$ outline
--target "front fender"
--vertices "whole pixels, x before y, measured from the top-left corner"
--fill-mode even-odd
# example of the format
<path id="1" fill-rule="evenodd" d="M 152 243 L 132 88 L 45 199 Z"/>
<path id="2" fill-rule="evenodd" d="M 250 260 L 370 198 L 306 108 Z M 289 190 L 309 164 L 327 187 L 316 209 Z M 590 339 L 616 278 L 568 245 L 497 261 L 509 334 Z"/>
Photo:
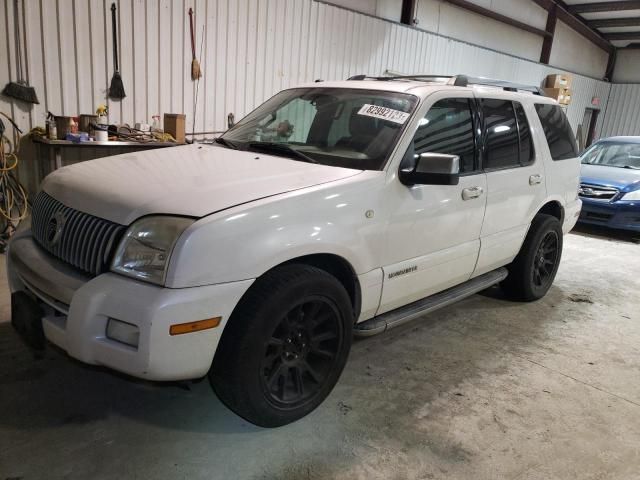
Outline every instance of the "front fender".
<path id="1" fill-rule="evenodd" d="M 358 275 L 376 268 L 384 245 L 384 226 L 387 216 L 381 194 L 384 187 L 384 172 L 371 171 L 352 178 L 268 198 L 232 208 L 204 218 L 193 224 L 178 240 L 170 262 L 166 285 L 173 288 L 179 288 L 222 283 L 255 278 L 277 265 L 295 258 L 312 254 L 327 253 L 337 255 L 349 262 Z"/>

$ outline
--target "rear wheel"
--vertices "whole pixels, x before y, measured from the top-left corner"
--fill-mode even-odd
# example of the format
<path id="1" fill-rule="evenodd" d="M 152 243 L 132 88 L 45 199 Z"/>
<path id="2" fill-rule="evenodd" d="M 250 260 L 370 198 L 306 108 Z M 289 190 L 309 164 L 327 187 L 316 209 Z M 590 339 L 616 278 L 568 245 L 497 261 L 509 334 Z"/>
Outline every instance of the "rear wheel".
<path id="1" fill-rule="evenodd" d="M 236 308 L 225 330 L 216 354 L 210 374 L 211 383 L 219 398 L 233 411 L 254 424 L 267 427 L 281 426 L 301 418 L 317 407 L 331 391 L 338 379 L 347 360 L 352 338 L 353 313 L 349 296 L 338 280 L 322 270 L 306 265 L 288 265 L 276 269 L 257 280 Z"/>
<path id="2" fill-rule="evenodd" d="M 512 263 L 508 267 L 509 275 L 501 284 L 503 291 L 511 298 L 523 301 L 532 301 L 543 297 L 551 286 L 554 280 L 560 263 L 563 243 L 563 234 L 560 222 L 557 218 L 544 214 L 539 214 L 534 218 L 527 236 L 520 251 Z"/>

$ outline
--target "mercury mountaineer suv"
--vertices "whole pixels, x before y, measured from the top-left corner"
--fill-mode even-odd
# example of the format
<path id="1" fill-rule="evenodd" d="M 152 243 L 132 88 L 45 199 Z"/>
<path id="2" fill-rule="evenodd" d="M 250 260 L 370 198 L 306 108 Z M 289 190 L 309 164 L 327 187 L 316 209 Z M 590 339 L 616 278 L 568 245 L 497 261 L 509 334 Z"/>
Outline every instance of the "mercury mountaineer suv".
<path id="1" fill-rule="evenodd" d="M 563 235 L 574 226 L 582 205 L 577 196 L 580 166 L 573 134 L 561 107 L 534 88 L 465 77 L 354 77 L 346 81 L 315 83 L 280 91 L 211 143 L 125 154 L 67 166 L 47 175 L 33 204 L 31 228 L 16 234 L 9 247 L 8 260 L 13 325 L 36 348 L 50 341 L 78 360 L 149 380 L 170 381 L 208 377 L 217 395 L 234 412 L 257 425 L 272 427 L 287 424 L 311 412 L 328 396 L 344 368 L 354 335 L 374 335 L 496 284 L 514 300 L 531 301 L 543 297 L 554 280 L 562 254 Z"/>

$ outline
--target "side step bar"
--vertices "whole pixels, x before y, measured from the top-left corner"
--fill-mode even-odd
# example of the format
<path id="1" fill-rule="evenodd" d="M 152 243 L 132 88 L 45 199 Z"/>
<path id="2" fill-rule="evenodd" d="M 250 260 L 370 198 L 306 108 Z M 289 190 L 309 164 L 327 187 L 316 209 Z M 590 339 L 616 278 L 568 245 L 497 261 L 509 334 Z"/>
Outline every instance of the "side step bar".
<path id="1" fill-rule="evenodd" d="M 507 269 L 503 267 L 472 279 L 462 284 L 399 308 L 377 316 L 369 320 L 354 325 L 354 335 L 360 337 L 372 336 L 406 323 L 418 317 L 454 303 L 465 298 L 488 288 L 504 280 L 508 274 Z"/>

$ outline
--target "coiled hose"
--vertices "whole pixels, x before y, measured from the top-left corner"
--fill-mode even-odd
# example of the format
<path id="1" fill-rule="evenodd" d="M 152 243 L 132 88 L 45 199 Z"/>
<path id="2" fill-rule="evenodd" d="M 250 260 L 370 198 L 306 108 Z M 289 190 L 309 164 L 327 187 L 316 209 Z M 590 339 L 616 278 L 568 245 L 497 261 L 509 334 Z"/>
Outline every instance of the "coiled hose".
<path id="1" fill-rule="evenodd" d="M 5 126 L 0 117 L 0 253 L 5 251 L 10 238 L 16 230 L 19 224 L 28 214 L 28 198 L 24 188 L 20 183 L 17 177 L 17 169 L 19 162 L 18 152 L 19 148 L 21 131 L 11 117 L 0 111 L 0 116 L 6 118 L 16 131 L 16 143 L 14 144 L 9 137 L 5 135 Z"/>

